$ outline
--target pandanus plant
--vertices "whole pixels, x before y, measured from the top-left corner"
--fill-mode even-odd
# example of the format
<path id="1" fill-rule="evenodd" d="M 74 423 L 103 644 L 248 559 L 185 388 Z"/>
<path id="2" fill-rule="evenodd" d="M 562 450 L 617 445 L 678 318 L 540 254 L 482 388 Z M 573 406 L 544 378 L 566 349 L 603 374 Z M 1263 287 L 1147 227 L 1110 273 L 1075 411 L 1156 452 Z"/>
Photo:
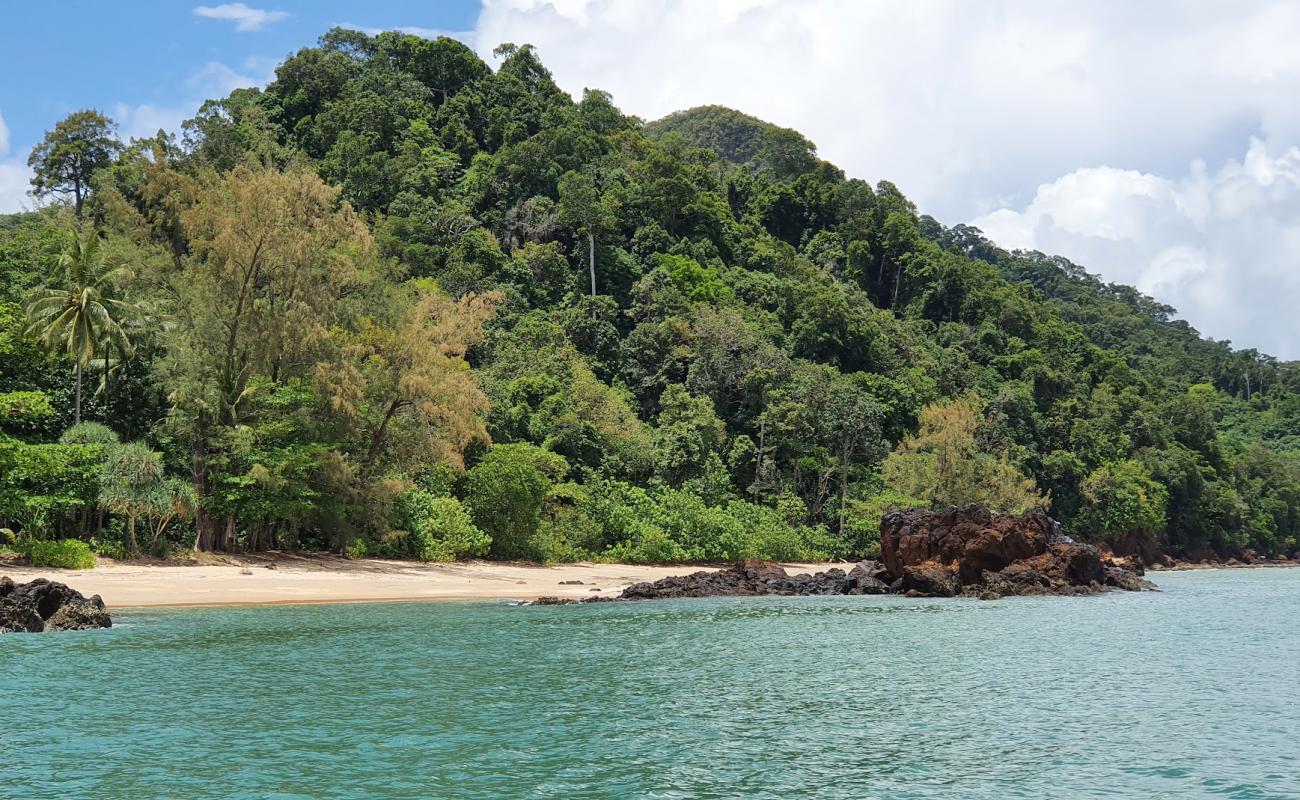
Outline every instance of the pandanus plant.
<path id="1" fill-rule="evenodd" d="M 83 374 L 86 367 L 99 356 L 103 358 L 106 388 L 110 357 L 115 351 L 122 359 L 131 355 L 132 345 L 123 324 L 131 309 L 120 294 L 123 284 L 132 277 L 129 268 L 112 264 L 106 259 L 100 237 L 92 233 L 84 237 L 76 237 L 60 257 L 52 281 L 32 294 L 26 306 L 29 334 L 37 337 L 48 351 L 66 354 L 74 360 L 76 377 L 75 423 L 81 422 Z"/>

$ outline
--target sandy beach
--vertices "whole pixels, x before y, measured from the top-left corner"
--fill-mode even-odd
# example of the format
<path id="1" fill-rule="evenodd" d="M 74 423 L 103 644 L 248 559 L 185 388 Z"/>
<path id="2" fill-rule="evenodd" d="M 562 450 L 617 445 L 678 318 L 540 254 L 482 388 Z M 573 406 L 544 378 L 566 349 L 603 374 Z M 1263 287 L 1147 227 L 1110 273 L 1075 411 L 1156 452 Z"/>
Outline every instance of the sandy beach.
<path id="1" fill-rule="evenodd" d="M 584 563 L 548 566 L 477 561 L 465 563 L 430 564 L 372 559 L 349 560 L 327 555 L 294 556 L 280 555 L 265 557 L 232 557 L 201 565 L 182 565 L 123 563 L 104 560 L 92 570 L 65 570 L 0 564 L 0 574 L 22 583 L 41 576 L 67 584 L 86 595 L 99 594 L 110 607 L 307 603 L 418 600 L 513 599 L 528 600 L 547 595 L 581 597 L 596 593 L 616 594 L 632 583 L 713 568 L 687 565 L 659 566 Z M 791 573 L 821 570 L 828 565 L 794 564 L 786 566 Z"/>

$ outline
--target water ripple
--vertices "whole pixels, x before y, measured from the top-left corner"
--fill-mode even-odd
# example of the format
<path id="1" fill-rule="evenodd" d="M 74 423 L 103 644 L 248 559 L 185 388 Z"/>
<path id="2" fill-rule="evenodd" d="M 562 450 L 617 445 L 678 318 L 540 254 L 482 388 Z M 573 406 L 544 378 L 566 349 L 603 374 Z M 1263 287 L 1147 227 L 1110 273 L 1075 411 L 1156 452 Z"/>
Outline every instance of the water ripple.
<path id="1" fill-rule="evenodd" d="M 0 639 L 0 794 L 7 797 L 200 798 L 903 798 L 1300 798 L 1300 570 L 1161 574 L 1161 594 L 978 601 L 893 598 L 747 598 L 560 607 L 515 607 L 491 603 L 437 603 L 131 611 L 110 631 Z"/>

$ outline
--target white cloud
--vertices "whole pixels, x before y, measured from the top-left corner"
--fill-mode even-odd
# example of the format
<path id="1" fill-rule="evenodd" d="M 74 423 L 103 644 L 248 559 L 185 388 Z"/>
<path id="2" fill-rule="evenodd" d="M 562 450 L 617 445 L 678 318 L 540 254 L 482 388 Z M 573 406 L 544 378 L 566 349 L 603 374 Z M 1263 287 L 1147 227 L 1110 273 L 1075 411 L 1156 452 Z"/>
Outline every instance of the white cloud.
<path id="1" fill-rule="evenodd" d="M 184 120 L 193 116 L 198 106 L 191 104 L 184 104 L 173 106 L 161 106 L 150 104 L 131 105 L 117 102 L 110 117 L 117 123 L 119 135 L 125 140 L 150 137 L 156 134 L 160 129 L 173 134 L 178 133 Z"/>
<path id="2" fill-rule="evenodd" d="M 1180 315 L 1208 336 L 1231 339 L 1239 347 L 1252 347 L 1286 358 L 1300 358 L 1300 316 L 1295 313 L 1296 298 L 1300 298 L 1300 148 L 1290 147 L 1275 154 L 1262 140 L 1253 139 L 1242 159 L 1230 159 L 1211 172 L 1202 162 L 1193 162 L 1182 176 L 1171 179 L 1131 170 L 1084 167 L 1038 187 L 1035 197 L 1023 210 L 1002 209 L 972 221 L 993 240 L 1003 245 L 1061 254 L 1112 281 L 1131 285 L 1179 309 Z"/>
<path id="3" fill-rule="evenodd" d="M 9 130 L 1 112 L 0 115 L 0 214 L 14 213 L 31 207 L 33 203 L 27 193 L 30 187 L 31 170 L 27 167 L 25 154 L 21 157 L 10 158 L 10 145 Z"/>
<path id="4" fill-rule="evenodd" d="M 206 18 L 235 22 L 235 30 L 241 32 L 258 31 L 273 23 L 288 18 L 289 14 L 283 11 L 251 8 L 240 1 L 240 3 L 229 3 L 211 7 L 207 6 L 198 6 L 193 9 L 193 14 Z"/>
<path id="5" fill-rule="evenodd" d="M 172 105 L 160 105 L 148 104 L 134 105 L 123 103 L 117 103 L 111 116 L 118 125 L 120 135 L 125 139 L 150 137 L 161 129 L 173 134 L 179 134 L 183 121 L 193 117 L 204 100 L 223 98 L 236 88 L 264 86 L 274 77 L 274 65 L 270 60 L 257 57 L 248 57 L 239 71 L 218 61 L 210 61 L 186 79 L 186 86 L 191 94 L 190 100 Z"/>
<path id="6" fill-rule="evenodd" d="M 1289 321 L 1300 287 L 1280 282 L 1286 258 L 1300 262 L 1300 244 L 1278 217 L 1265 237 L 1278 252 L 1228 247 L 1233 231 L 1249 230 L 1249 214 L 1228 212 L 1239 202 L 1272 214 L 1288 207 L 1274 195 L 1287 183 L 1287 151 L 1300 142 L 1300 107 L 1294 101 L 1300 78 L 1300 3 L 1248 0 L 1230 4 L 1190 4 L 1177 0 L 1075 2 L 1071 0 L 1024 0 L 889 2 L 882 0 L 665 0 L 654 4 L 621 0 L 486 0 L 476 28 L 476 49 L 486 59 L 500 42 L 533 43 L 561 86 L 576 95 L 587 85 L 608 89 L 624 109 L 648 119 L 706 102 L 729 105 L 808 134 L 826 157 L 857 178 L 892 180 L 925 211 L 950 224 L 977 218 L 1009 244 L 1027 243 L 1062 252 L 1111 280 L 1137 280 L 1209 333 L 1299 356 Z M 1053 228 L 1094 246 L 1069 251 L 1062 232 L 1047 240 L 1034 217 L 1021 213 L 1032 203 L 1048 204 L 1054 192 Z M 1229 175 L 1253 138 L 1279 175 L 1268 185 L 1244 161 Z M 1243 287 L 1266 287 L 1248 297 L 1217 283 L 1227 273 Z M 1197 161 L 1224 167 L 1198 180 L 1188 165 Z M 1242 300 L 1241 311 L 1216 311 L 1227 296 Z M 1146 238 L 1162 243 L 1158 250 L 1132 250 Z"/>

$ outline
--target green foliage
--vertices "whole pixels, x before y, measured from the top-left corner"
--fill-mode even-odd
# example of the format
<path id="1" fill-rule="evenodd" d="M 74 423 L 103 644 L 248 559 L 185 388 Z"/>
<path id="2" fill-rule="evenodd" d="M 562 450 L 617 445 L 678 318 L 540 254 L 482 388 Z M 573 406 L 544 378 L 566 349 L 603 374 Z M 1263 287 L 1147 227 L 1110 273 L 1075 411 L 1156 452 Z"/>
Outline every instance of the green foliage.
<path id="1" fill-rule="evenodd" d="M 1032 481 L 1019 472 L 1005 455 L 998 457 L 980 448 L 976 435 L 980 420 L 978 402 L 969 398 L 960 398 L 949 402 L 928 406 L 921 411 L 920 429 L 918 435 L 906 437 L 883 464 L 883 475 L 886 486 L 904 496 L 923 499 L 934 509 L 976 503 L 1000 512 L 1017 513 L 1044 503 Z"/>
<path id="2" fill-rule="evenodd" d="M 35 539 L 95 531 L 96 538 L 129 540 L 132 519 L 146 518 L 160 548 L 192 540 L 200 548 L 316 547 L 437 558 L 473 555 L 488 536 L 492 557 L 672 561 L 759 555 L 791 559 L 873 554 L 880 515 L 895 506 L 980 502 L 1009 511 L 1043 503 L 1070 529 L 1092 537 L 1148 528 L 1177 554 L 1292 553 L 1300 536 L 1300 365 L 1202 338 L 1170 309 L 1128 287 L 1108 285 L 1062 258 L 999 249 L 970 226 L 946 227 L 924 215 L 891 183 L 849 179 L 799 134 L 717 105 L 692 109 L 647 124 L 621 113 L 607 94 L 589 89 L 577 103 L 558 87 L 531 46 L 502 45 L 495 70 L 455 39 L 336 29 L 284 60 L 266 89 L 242 89 L 202 104 L 178 143 L 166 134 L 120 147 L 106 118 L 82 111 L 61 122 L 33 154 L 38 191 L 69 195 L 81 220 L 62 207 L 0 220 L 0 521 Z M 57 435 L 83 416 L 144 444 L 137 460 L 184 510 L 177 483 L 190 484 L 195 521 L 135 511 L 133 478 L 99 500 L 101 466 L 115 438 L 93 428 Z M 84 371 L 99 379 L 79 401 Z"/>
<path id="3" fill-rule="evenodd" d="M 52 195 L 71 196 L 77 216 L 81 215 L 84 202 L 89 196 L 95 174 L 109 165 L 122 146 L 116 137 L 114 122 L 96 111 L 84 110 L 69 115 L 59 122 L 30 153 L 27 165 L 33 169 L 32 185 L 36 196 Z"/>
<path id="4" fill-rule="evenodd" d="M 100 445 L 78 444 L 29 444 L 0 435 L 0 523 L 13 527 L 29 538 L 45 537 L 58 530 L 69 520 L 84 519 L 85 513 L 96 506 L 104 448 Z"/>
<path id="5" fill-rule="evenodd" d="M 46 419 L 54 415 L 54 408 L 48 395 L 41 391 L 17 391 L 13 392 L 0 392 L 0 425 L 11 426 L 22 422 Z"/>
<path id="6" fill-rule="evenodd" d="M 39 541 L 39 540 L 22 545 L 22 551 L 30 561 L 32 566 L 79 570 L 90 569 L 95 566 L 95 557 L 89 545 L 83 541 L 73 540 Z"/>
<path id="7" fill-rule="evenodd" d="M 124 515 L 127 521 L 127 549 L 132 554 L 138 551 L 136 524 L 142 518 L 151 524 L 150 550 L 156 547 L 169 523 L 175 518 L 188 518 L 195 508 L 196 500 L 192 487 L 186 482 L 165 474 L 161 453 L 154 451 L 142 442 L 108 445 L 103 471 L 100 478 L 99 500 L 106 508 Z"/>
<path id="8" fill-rule="evenodd" d="M 1082 490 L 1087 501 L 1076 523 L 1076 530 L 1092 537 L 1103 537 L 1108 534 L 1135 531 L 1161 532 L 1165 526 L 1168 493 L 1165 487 L 1153 479 L 1148 471 L 1140 462 L 1132 460 L 1105 463 L 1092 472 L 1083 483 Z"/>
<path id="9" fill-rule="evenodd" d="M 846 554 L 846 549 L 822 527 L 791 524 L 775 509 L 736 499 L 717 505 L 709 505 L 696 493 L 663 487 L 651 492 L 619 481 L 603 481 L 593 486 L 589 502 L 579 507 L 601 532 L 599 537 L 588 534 L 587 542 L 601 541 L 605 549 L 592 555 L 603 560 L 637 563 L 667 563 L 675 561 L 727 561 L 747 556 L 792 561 L 815 561 Z"/>
<path id="10" fill-rule="evenodd" d="M 490 537 L 492 557 L 511 559 L 533 559 L 539 556 L 531 541 L 538 530 L 544 500 L 554 481 L 566 472 L 568 466 L 563 457 L 532 444 L 497 444 L 490 448 L 481 461 L 466 474 L 464 499 L 470 508 L 474 524 Z"/>
<path id="11" fill-rule="evenodd" d="M 394 510 L 394 524 L 400 526 L 399 532 L 389 537 L 388 549 L 396 554 L 424 561 L 454 561 L 487 554 L 491 543 L 490 537 L 473 525 L 469 514 L 455 498 L 435 496 L 426 491 L 417 489 L 406 493 L 399 497 Z"/>
<path id="12" fill-rule="evenodd" d="M 71 427 L 60 436 L 59 440 L 61 444 L 111 445 L 119 443 L 118 435 L 105 425 L 97 422 L 82 422 Z"/>

